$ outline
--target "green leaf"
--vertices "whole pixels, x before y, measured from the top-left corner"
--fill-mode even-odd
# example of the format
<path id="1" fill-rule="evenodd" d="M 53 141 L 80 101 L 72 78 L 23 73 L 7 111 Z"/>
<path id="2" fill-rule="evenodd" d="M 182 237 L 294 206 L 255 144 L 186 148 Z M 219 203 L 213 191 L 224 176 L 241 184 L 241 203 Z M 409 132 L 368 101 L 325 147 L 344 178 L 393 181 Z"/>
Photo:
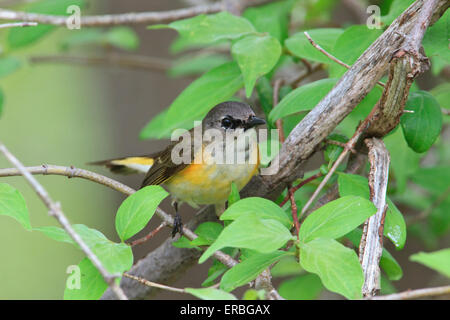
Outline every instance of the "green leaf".
<path id="1" fill-rule="evenodd" d="M 269 115 L 269 121 L 273 123 L 277 119 L 302 111 L 313 109 L 326 95 L 334 86 L 338 79 L 323 79 L 302 86 L 294 90 L 281 100 L 277 107 L 272 110 Z"/>
<path id="2" fill-rule="evenodd" d="M 219 103 L 229 100 L 243 85 L 243 79 L 238 66 L 235 62 L 230 62 L 224 64 L 209 71 L 193 82 L 176 98 L 169 108 L 165 116 L 161 114 L 152 120 L 141 133 L 141 137 L 146 138 L 163 138 L 170 137 L 173 130 L 178 128 L 191 129 L 194 125 L 194 121 L 203 119 L 207 112 Z M 162 131 L 156 130 L 163 127 Z"/>
<path id="3" fill-rule="evenodd" d="M 271 219 L 275 220 L 279 222 L 288 228 L 292 226 L 292 221 L 290 217 L 276 204 L 268 199 L 256 197 L 249 197 L 241 200 L 235 203 L 226 210 L 224 212 L 220 217 L 221 220 L 235 220 L 241 217 L 249 214 L 258 216 L 261 219 Z"/>
<path id="4" fill-rule="evenodd" d="M 429 93 L 425 91 L 419 91 L 417 92 L 411 93 L 405 107 L 408 110 L 414 111 L 414 113 L 407 113 L 403 114 L 400 120 L 405 138 L 409 146 L 416 152 L 421 153 L 427 151 L 432 145 L 435 142 L 441 131 L 442 125 L 442 115 L 440 107 L 435 98 Z"/>
<path id="5" fill-rule="evenodd" d="M 117 212 L 115 221 L 116 229 L 120 239 L 124 241 L 135 235 L 145 227 L 154 214 L 156 209 L 162 200 L 166 198 L 169 194 L 160 186 L 148 186 L 139 190 L 124 200 Z"/>
<path id="6" fill-rule="evenodd" d="M 176 61 L 172 67 L 168 71 L 169 76 L 175 77 L 186 76 L 201 74 L 209 70 L 225 63 L 229 61 L 229 58 L 227 56 L 220 54 L 200 54 L 194 56 L 184 57 Z"/>
<path id="7" fill-rule="evenodd" d="M 212 266 L 208 269 L 208 276 L 203 282 L 201 285 L 202 287 L 206 287 L 214 285 L 214 280 L 216 279 L 229 269 L 229 268 L 216 259 L 214 259 L 213 262 Z"/>
<path id="8" fill-rule="evenodd" d="M 384 24 L 389 25 L 401 14 L 415 1 L 413 0 L 394 0 L 391 5 L 389 9 L 389 13 L 388 14 L 381 17 L 381 22 Z"/>
<path id="9" fill-rule="evenodd" d="M 70 279 L 70 274 L 66 283 L 66 287 L 64 293 L 64 300 L 97 300 L 101 298 L 101 297 L 108 287 L 108 284 L 104 280 L 102 276 L 88 258 L 84 258 L 78 265 L 80 272 L 80 288 L 69 288 L 68 286 Z"/>
<path id="10" fill-rule="evenodd" d="M 168 25 L 149 26 L 149 29 L 171 28 L 177 30 L 180 35 L 180 37 L 191 44 L 202 44 L 213 43 L 225 39 L 229 40 L 238 38 L 246 34 L 255 32 L 255 30 L 251 23 L 246 19 L 241 17 L 235 16 L 225 11 L 219 13 L 210 15 L 199 15 L 193 18 L 186 19 L 173 22 Z"/>
<path id="11" fill-rule="evenodd" d="M 198 236 L 197 238 L 191 241 L 191 244 L 195 246 L 205 245 L 209 245 L 213 243 L 215 239 L 216 239 L 223 229 L 222 225 L 216 222 L 205 222 L 201 224 L 200 224 L 195 231 L 195 232 Z"/>
<path id="12" fill-rule="evenodd" d="M 401 267 L 396 260 L 387 250 L 383 248 L 382 255 L 380 261 L 380 267 L 385 271 L 387 276 L 389 280 L 398 280 L 402 278 L 403 274 L 402 268 Z"/>
<path id="13" fill-rule="evenodd" d="M 300 262 L 303 268 L 309 272 L 317 274 L 320 278 L 324 286 L 329 290 L 340 294 L 349 299 L 359 299 L 363 297 L 361 291 L 364 280 L 364 275 L 358 257 L 354 251 L 344 246 L 338 242 L 332 239 L 327 239 L 319 238 L 301 245 L 300 252 Z"/>
<path id="14" fill-rule="evenodd" d="M 274 3 L 270 3 L 266 5 L 257 7 L 251 7 L 245 10 L 243 14 L 243 17 L 249 20 L 259 33 L 267 33 L 276 38 L 281 42 L 288 36 L 288 26 L 289 20 L 288 16 L 292 6 L 292 1 L 279 1 Z"/>
<path id="15" fill-rule="evenodd" d="M 307 59 L 309 60 L 327 64 L 333 63 L 333 61 L 315 48 L 311 44 L 305 35 L 302 30 L 302 32 L 297 33 L 287 39 L 285 42 L 286 47 L 295 55 L 298 57 Z M 315 42 L 328 52 L 331 54 L 337 39 L 344 31 L 343 29 L 335 28 L 323 28 L 319 29 L 307 30 L 308 33 Z"/>
<path id="16" fill-rule="evenodd" d="M 317 238 L 327 238 L 334 239 L 343 236 L 364 222 L 365 220 L 376 212 L 376 208 L 373 203 L 361 197 L 355 196 L 346 196 L 330 202 L 316 210 L 306 218 L 301 227 L 299 236 L 301 242 L 307 242 Z"/>
<path id="17" fill-rule="evenodd" d="M 256 80 L 261 76 L 271 71 L 276 64 L 281 54 L 281 46 L 278 40 L 272 36 L 248 35 L 243 38 L 235 42 L 232 46 L 231 51 L 234 58 L 237 62 L 243 74 L 247 99 L 251 96 Z"/>
<path id="18" fill-rule="evenodd" d="M 271 273 L 273 277 L 283 277 L 295 275 L 299 275 L 303 270 L 300 265 L 299 261 L 293 256 L 286 256 L 282 258 L 281 258 L 279 262 L 274 266 L 271 269 Z"/>
<path id="19" fill-rule="evenodd" d="M 389 238 L 398 250 L 403 249 L 406 241 L 407 232 L 406 223 L 402 214 L 393 202 L 388 198 L 387 199 L 388 209 L 386 213 L 385 220 L 384 231 L 384 235 Z"/>
<path id="20" fill-rule="evenodd" d="M 177 240 L 172 242 L 172 244 L 174 247 L 181 248 L 187 248 L 189 249 L 194 248 L 200 251 L 202 250 L 197 246 L 190 243 L 192 242 L 184 236 L 182 236 L 177 239 Z"/>
<path id="21" fill-rule="evenodd" d="M 203 263 L 205 261 L 216 251 L 226 247 L 234 247 L 251 249 L 263 253 L 270 253 L 282 247 L 288 240 L 292 239 L 292 236 L 288 229 L 279 222 L 275 220 L 261 219 L 253 214 L 245 214 L 234 221 L 225 228 L 216 240 L 204 253 L 199 259 L 199 263 Z"/>
<path id="22" fill-rule="evenodd" d="M 33 228 L 33 231 L 37 231 L 41 232 L 49 238 L 56 241 L 60 242 L 64 242 L 72 244 L 76 244 L 75 243 L 71 237 L 69 236 L 65 230 L 59 227 L 53 226 L 45 226 L 41 227 L 37 227 Z"/>
<path id="23" fill-rule="evenodd" d="M 279 287 L 279 292 L 282 297 L 288 300 L 312 300 L 317 299 L 319 295 L 323 289 L 322 283 L 319 277 L 314 274 L 305 274 L 282 282 Z"/>
<path id="24" fill-rule="evenodd" d="M 102 263 L 106 270 L 111 273 L 121 273 L 130 269 L 133 263 L 133 256 L 131 247 L 123 243 L 116 243 L 109 240 L 99 231 L 95 229 L 93 229 L 81 224 L 76 224 L 72 226 L 75 231 L 98 258 Z M 79 245 L 69 239 L 72 239 L 67 235 L 66 237 L 61 234 L 66 233 L 63 229 L 56 227 L 41 227 L 36 229 L 42 232 L 49 237 L 55 240 L 74 244 L 79 249 Z M 58 231 L 55 229 L 61 229 Z"/>
<path id="25" fill-rule="evenodd" d="M 416 262 L 420 263 L 428 267 L 437 271 L 450 278 L 450 248 L 446 248 L 438 251 L 428 253 L 422 252 L 417 253 L 410 256 L 410 260 Z"/>
<path id="26" fill-rule="evenodd" d="M 18 190 L 14 188 L 8 184 L 4 183 L 0 183 L 0 215 L 5 215 L 13 218 L 19 222 L 26 230 L 31 230 L 31 226 L 28 211 L 25 200 Z"/>
<path id="27" fill-rule="evenodd" d="M 240 200 L 240 196 L 239 191 L 235 183 L 233 181 L 231 185 L 231 190 L 230 194 L 228 198 L 228 207 L 232 206 L 232 205 Z"/>
<path id="28" fill-rule="evenodd" d="M 253 280 L 265 269 L 280 259 L 284 256 L 293 254 L 285 251 L 275 251 L 267 254 L 259 253 L 255 254 L 236 265 L 226 272 L 223 276 L 220 283 L 220 288 L 228 292 L 233 290 L 238 287 L 244 285 Z"/>
<path id="29" fill-rule="evenodd" d="M 204 288 L 200 289 L 190 288 L 185 288 L 185 291 L 200 299 L 205 300 L 237 300 L 237 298 L 233 295 L 227 292 L 218 289 L 212 288 Z"/>
<path id="30" fill-rule="evenodd" d="M 388 237 L 393 242 L 397 249 L 402 249 L 405 243 L 407 231 L 406 230 L 406 224 L 402 214 L 391 200 L 387 198 L 388 209 L 386 213 L 384 228 L 384 235 Z M 350 195 L 359 196 L 369 200 L 370 194 L 367 178 L 358 175 L 342 173 L 339 173 L 338 179 L 339 193 L 341 197 Z"/>
<path id="31" fill-rule="evenodd" d="M 8 57 L 0 58 L 0 78 L 8 75 L 16 71 L 21 65 L 21 61 L 14 57 L 10 56 Z"/>
<path id="32" fill-rule="evenodd" d="M 331 164 L 332 163 L 337 160 L 337 159 L 342 152 L 343 151 L 343 147 L 336 145 L 332 144 L 328 144 L 324 152 L 324 156 L 325 160 Z M 332 134 L 326 138 L 329 140 L 336 141 L 338 142 L 345 143 L 348 141 L 348 137 L 338 134 Z"/>
<path id="33" fill-rule="evenodd" d="M 353 25 L 346 29 L 339 37 L 336 42 L 332 51 L 337 58 L 347 64 L 352 65 L 361 55 L 384 31 L 377 29 L 370 29 L 365 25 Z M 330 64 L 329 74 L 331 78 L 339 78 L 346 72 L 346 68 L 336 63 Z"/>
<path id="34" fill-rule="evenodd" d="M 105 34 L 105 41 L 109 44 L 122 49 L 127 50 L 135 50 L 139 48 L 139 38 L 134 30 L 129 27 L 122 26 L 118 27 L 112 28 Z"/>
<path id="35" fill-rule="evenodd" d="M 9 46 L 14 49 L 28 45 L 33 43 L 57 27 L 50 25 L 40 24 L 37 26 L 22 28 L 10 28 L 7 39 Z M 81 0 L 46 0 L 33 3 L 25 8 L 25 12 L 39 13 L 53 15 L 67 15 L 66 10 L 71 5 L 76 5 L 80 7 L 84 6 L 85 1 Z"/>

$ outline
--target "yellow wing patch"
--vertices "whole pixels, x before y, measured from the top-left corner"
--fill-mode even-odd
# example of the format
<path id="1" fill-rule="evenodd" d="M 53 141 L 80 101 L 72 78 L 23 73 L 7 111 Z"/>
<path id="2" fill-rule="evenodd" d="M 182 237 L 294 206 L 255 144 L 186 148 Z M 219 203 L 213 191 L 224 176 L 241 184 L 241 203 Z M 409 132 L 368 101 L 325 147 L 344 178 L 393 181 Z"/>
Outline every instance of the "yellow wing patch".
<path id="1" fill-rule="evenodd" d="M 142 165 L 146 165 L 150 166 L 153 165 L 154 161 L 154 159 L 153 158 L 141 157 L 130 157 L 128 158 L 121 159 L 115 160 L 113 160 L 109 163 L 116 165 L 121 165 L 126 166 L 135 164 Z"/>

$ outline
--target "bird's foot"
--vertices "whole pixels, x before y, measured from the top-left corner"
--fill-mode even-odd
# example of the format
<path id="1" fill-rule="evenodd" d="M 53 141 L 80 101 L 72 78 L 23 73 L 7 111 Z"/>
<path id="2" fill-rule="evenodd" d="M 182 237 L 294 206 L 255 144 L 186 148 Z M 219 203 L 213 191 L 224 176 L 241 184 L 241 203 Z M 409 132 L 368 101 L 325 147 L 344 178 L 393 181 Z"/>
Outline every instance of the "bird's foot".
<path id="1" fill-rule="evenodd" d="M 174 222 L 172 232 L 172 237 L 173 239 L 178 232 L 181 236 L 183 233 L 183 223 L 182 225 L 181 215 L 177 212 L 174 218 Z"/>

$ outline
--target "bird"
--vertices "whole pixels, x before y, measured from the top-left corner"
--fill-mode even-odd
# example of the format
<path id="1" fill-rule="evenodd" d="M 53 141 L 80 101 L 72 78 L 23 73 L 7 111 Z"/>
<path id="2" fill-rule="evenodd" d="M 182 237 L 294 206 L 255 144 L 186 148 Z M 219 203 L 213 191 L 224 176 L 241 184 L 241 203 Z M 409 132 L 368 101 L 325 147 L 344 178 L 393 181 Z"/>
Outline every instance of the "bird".
<path id="1" fill-rule="evenodd" d="M 146 172 L 141 188 L 151 185 L 161 185 L 170 193 L 175 211 L 174 225 L 172 232 L 172 238 L 178 233 L 182 234 L 183 226 L 178 208 L 181 203 L 188 203 L 191 207 L 196 208 L 200 205 L 214 205 L 218 208 L 223 208 L 230 194 L 233 182 L 239 191 L 243 188 L 258 171 L 260 160 L 257 139 L 256 127 L 266 123 L 264 119 L 257 117 L 251 107 L 246 103 L 234 101 L 227 101 L 214 106 L 206 115 L 200 124 L 181 135 L 167 146 L 164 150 L 151 154 L 98 161 L 90 164 L 107 166 L 113 173 L 126 174 L 140 172 Z"/>

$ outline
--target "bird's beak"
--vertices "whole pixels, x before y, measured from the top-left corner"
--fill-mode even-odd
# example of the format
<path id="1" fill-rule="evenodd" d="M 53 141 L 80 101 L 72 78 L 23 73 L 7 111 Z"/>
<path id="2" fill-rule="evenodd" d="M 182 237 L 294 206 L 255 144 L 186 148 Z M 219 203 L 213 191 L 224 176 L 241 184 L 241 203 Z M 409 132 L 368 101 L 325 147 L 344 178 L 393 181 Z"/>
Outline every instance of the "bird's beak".
<path id="1" fill-rule="evenodd" d="M 266 124 L 266 121 L 264 119 L 256 117 L 253 117 L 247 121 L 246 124 L 246 129 L 252 128 L 256 126 Z"/>

